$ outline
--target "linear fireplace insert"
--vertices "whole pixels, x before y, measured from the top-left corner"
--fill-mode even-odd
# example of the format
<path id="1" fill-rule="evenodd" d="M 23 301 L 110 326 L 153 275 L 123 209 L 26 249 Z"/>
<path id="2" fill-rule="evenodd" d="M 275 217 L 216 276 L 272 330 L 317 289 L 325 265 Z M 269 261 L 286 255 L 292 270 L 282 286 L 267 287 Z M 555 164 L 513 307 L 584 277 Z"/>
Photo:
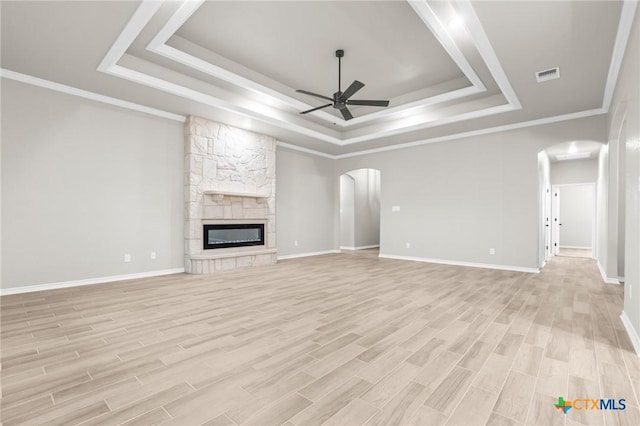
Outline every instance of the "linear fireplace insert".
<path id="1" fill-rule="evenodd" d="M 203 234 L 204 250 L 211 249 L 248 246 L 264 245 L 264 224 L 205 224 L 203 227 Z"/>

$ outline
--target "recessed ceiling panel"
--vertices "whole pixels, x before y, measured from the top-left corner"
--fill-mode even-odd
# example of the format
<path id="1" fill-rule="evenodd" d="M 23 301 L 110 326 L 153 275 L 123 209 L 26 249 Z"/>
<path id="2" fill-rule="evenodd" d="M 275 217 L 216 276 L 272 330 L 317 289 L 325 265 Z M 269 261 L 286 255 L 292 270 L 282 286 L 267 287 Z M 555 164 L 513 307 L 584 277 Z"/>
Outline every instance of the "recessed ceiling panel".
<path id="1" fill-rule="evenodd" d="M 356 78 L 366 84 L 358 97 L 393 98 L 458 78 L 464 78 L 463 74 L 408 3 L 399 1 L 389 2 L 342 1 L 338 2 L 284 2 L 215 1 L 204 3 L 178 31 L 177 35 L 293 89 L 304 89 L 329 95 L 337 90 L 338 61 L 335 56 L 335 49 L 345 49 L 345 55 L 342 62 L 342 90 Z"/>

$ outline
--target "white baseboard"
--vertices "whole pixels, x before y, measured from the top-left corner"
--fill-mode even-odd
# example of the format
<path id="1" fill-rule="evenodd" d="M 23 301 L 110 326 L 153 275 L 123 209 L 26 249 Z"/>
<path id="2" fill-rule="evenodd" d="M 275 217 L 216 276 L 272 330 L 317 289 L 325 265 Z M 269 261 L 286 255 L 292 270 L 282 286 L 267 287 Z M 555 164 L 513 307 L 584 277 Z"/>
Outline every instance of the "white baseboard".
<path id="1" fill-rule="evenodd" d="M 536 268 L 502 265 L 488 264 L 459 261 L 437 259 L 417 257 L 399 256 L 395 255 L 381 254 L 378 257 L 383 258 L 412 261 L 450 265 L 457 266 L 462 266 L 480 268 L 501 270 L 532 273 L 540 273 L 540 269 Z"/>
<path id="2" fill-rule="evenodd" d="M 619 280 L 615 278 L 611 278 L 607 276 L 605 271 L 599 260 L 598 259 L 597 264 L 597 265 L 601 275 L 603 281 L 608 284 L 620 284 Z"/>
<path id="3" fill-rule="evenodd" d="M 340 253 L 340 250 L 329 250 L 325 251 L 309 252 L 289 255 L 277 256 L 278 261 L 279 260 L 283 260 L 299 258 L 306 257 L 321 255 L 330 254 Z"/>
<path id="4" fill-rule="evenodd" d="M 573 246 L 566 246 L 562 245 L 561 244 L 560 249 L 564 248 L 569 249 L 575 249 L 588 250 L 592 250 L 592 247 Z"/>
<path id="5" fill-rule="evenodd" d="M 374 248 L 378 248 L 380 247 L 379 244 L 377 245 L 357 246 L 356 247 L 348 246 L 340 246 L 340 249 L 343 250 L 361 250 Z"/>
<path id="6" fill-rule="evenodd" d="M 632 324 L 625 311 L 622 311 L 620 318 L 631 341 L 637 355 L 640 357 L 640 337 L 637 332 L 634 328 Z"/>
<path id="7" fill-rule="evenodd" d="M 0 296 L 50 290 L 89 285 L 144 278 L 173 274 L 184 273 L 185 269 L 183 267 L 163 270 L 153 271 L 139 273 L 102 277 L 87 279 L 70 281 L 35 285 L 0 289 Z"/>

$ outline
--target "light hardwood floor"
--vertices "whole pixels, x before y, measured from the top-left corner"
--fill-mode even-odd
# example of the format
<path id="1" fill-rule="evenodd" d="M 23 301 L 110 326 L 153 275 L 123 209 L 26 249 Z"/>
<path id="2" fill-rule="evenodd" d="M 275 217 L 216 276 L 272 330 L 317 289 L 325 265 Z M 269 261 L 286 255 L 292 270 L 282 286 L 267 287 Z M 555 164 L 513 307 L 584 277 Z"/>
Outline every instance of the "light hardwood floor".
<path id="1" fill-rule="evenodd" d="M 564 248 L 560 248 L 558 255 L 558 256 L 565 257 L 576 257 L 591 258 L 592 256 L 592 250 L 590 249 L 582 249 Z"/>
<path id="2" fill-rule="evenodd" d="M 621 324 L 622 286 L 602 284 L 594 260 L 566 257 L 553 259 L 539 275 L 381 259 L 371 251 L 282 261 L 276 265 L 209 276 L 180 275 L 1 297 L 2 424 L 223 425 L 245 424 L 258 425 L 411 425 L 614 424 L 639 425 L 640 363 Z M 553 407 L 558 398 L 626 398 L 626 411 L 569 411 L 567 416 Z"/>

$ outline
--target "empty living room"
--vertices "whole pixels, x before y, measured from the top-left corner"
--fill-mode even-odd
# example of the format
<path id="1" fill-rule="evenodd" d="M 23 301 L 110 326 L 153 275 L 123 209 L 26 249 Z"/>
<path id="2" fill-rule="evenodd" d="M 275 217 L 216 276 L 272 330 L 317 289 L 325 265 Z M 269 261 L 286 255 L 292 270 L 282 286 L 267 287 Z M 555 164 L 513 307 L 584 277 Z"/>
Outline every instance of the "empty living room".
<path id="1" fill-rule="evenodd" d="M 640 8 L 636 0 L 551 1 L 445 0 L 258 0 L 0 0 L 1 201 L 0 300 L 0 424 L 5 425 L 212 425 L 221 426 L 640 425 Z"/>

